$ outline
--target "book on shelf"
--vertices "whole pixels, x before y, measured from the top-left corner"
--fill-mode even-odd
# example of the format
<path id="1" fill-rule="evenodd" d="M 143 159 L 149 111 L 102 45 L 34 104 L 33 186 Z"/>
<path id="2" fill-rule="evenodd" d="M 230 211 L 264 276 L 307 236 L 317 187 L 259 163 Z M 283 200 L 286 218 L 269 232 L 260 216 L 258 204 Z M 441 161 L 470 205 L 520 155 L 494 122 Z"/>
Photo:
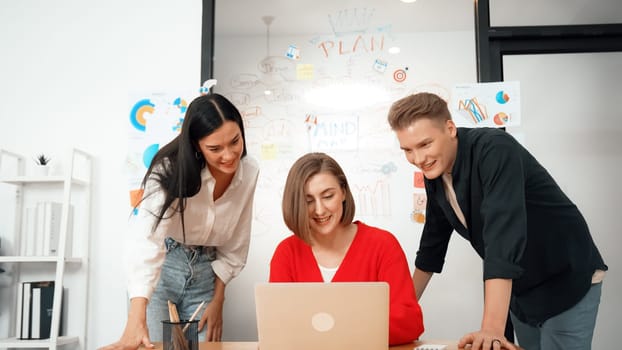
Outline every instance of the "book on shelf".
<path id="1" fill-rule="evenodd" d="M 20 339 L 30 339 L 30 325 L 31 313 L 30 309 L 31 303 L 31 291 L 30 282 L 23 282 L 21 290 L 22 292 L 22 296 L 21 305 L 17 305 L 18 308 L 21 308 L 21 313 L 19 313 L 20 319 L 17 321 L 21 324 L 20 333 L 16 336 Z"/>
<path id="2" fill-rule="evenodd" d="M 41 317 L 41 287 L 32 287 L 31 294 L 32 305 L 31 306 L 31 321 L 30 339 L 40 339 L 41 335 L 41 321 L 40 323 Z"/>
<path id="3" fill-rule="evenodd" d="M 44 239 L 43 235 L 47 225 L 46 218 L 45 202 L 38 202 L 36 205 L 36 226 L 35 233 L 36 241 L 34 247 L 34 256 L 44 256 L 44 252 L 43 250 L 44 244 L 43 239 Z"/>
<path id="4" fill-rule="evenodd" d="M 18 293 L 17 331 L 17 339 L 46 339 L 50 337 L 54 295 L 54 281 L 38 281 L 36 282 L 22 282 L 19 287 L 19 292 L 21 292 L 21 299 Z"/>
<path id="5" fill-rule="evenodd" d="M 59 241 L 62 210 L 62 204 L 54 202 L 44 202 L 45 222 L 43 229 L 43 255 L 46 256 L 50 255 L 53 256 L 57 255 Z"/>
<path id="6" fill-rule="evenodd" d="M 24 233 L 21 241 L 20 254 L 26 256 L 57 256 L 58 252 L 61 232 L 61 224 L 63 208 L 62 203 L 50 201 L 40 201 L 33 207 L 29 207 L 25 209 Z M 73 208 L 70 204 L 69 209 L 67 233 L 66 246 L 66 252 L 65 256 L 71 256 L 72 240 L 71 240 L 73 216 Z"/>
<path id="7" fill-rule="evenodd" d="M 16 310 L 16 338 L 20 338 L 21 336 L 22 324 L 22 303 L 23 285 L 22 283 L 18 283 L 17 299 Z"/>
<path id="8" fill-rule="evenodd" d="M 36 235 L 36 207 L 29 207 L 25 209 L 25 216 L 24 229 L 21 242 L 20 251 L 20 255 L 27 256 L 31 256 L 35 255 Z"/>

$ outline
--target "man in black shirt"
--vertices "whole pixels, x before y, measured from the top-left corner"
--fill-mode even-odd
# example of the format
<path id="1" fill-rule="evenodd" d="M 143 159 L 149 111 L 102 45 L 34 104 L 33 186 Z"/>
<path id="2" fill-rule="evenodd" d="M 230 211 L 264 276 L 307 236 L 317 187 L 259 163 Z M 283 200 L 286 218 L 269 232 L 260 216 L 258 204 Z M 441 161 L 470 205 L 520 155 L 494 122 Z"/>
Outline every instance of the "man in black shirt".
<path id="1" fill-rule="evenodd" d="M 503 336 L 509 311 L 520 345 L 526 349 L 590 349 L 601 292 L 601 283 L 607 267 L 593 241 L 587 225 L 581 213 L 537 160 L 508 133 L 494 128 L 457 128 L 452 120 L 445 101 L 431 93 L 419 93 L 396 101 L 389 111 L 388 120 L 408 161 L 423 171 L 427 198 L 426 219 L 415 263 L 413 281 L 419 299 L 434 272 L 441 273 L 451 234 L 454 230 L 468 241 L 483 260 L 485 301 L 481 329 L 463 336 L 458 345 L 472 344 L 472 349 L 515 349 L 514 345 Z"/>

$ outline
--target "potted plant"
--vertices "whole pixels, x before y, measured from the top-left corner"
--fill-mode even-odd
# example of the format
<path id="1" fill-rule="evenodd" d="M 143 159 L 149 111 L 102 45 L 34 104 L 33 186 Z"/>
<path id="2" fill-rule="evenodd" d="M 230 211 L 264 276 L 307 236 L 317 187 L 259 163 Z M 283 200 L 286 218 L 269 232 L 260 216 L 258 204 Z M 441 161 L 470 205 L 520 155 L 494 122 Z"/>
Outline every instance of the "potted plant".
<path id="1" fill-rule="evenodd" d="M 35 162 L 38 166 L 36 167 L 38 175 L 47 175 L 49 172 L 49 166 L 51 158 L 42 153 L 35 158 Z"/>

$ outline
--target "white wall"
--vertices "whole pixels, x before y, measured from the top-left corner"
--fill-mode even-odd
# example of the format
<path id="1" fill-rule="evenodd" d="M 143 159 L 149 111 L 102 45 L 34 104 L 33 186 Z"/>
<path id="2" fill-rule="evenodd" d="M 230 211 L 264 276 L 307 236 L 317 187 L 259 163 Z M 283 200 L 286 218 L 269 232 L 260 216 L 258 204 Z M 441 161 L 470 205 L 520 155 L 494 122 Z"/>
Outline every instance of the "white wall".
<path id="1" fill-rule="evenodd" d="M 134 90 L 160 91 L 165 88 L 200 86 L 200 60 L 201 1 L 128 1 L 30 0 L 1 0 L 0 5 L 0 121 L 0 147 L 27 155 L 46 152 L 59 159 L 69 147 L 79 147 L 95 156 L 92 202 L 91 278 L 87 349 L 93 349 L 114 341 L 121 335 L 126 318 L 125 283 L 120 259 L 129 199 L 125 174 L 125 158 L 127 151 L 128 92 Z M 0 305 L 0 337 L 6 337 L 9 328 L 4 299 Z M 4 212 L 7 202 L 0 202 Z"/>

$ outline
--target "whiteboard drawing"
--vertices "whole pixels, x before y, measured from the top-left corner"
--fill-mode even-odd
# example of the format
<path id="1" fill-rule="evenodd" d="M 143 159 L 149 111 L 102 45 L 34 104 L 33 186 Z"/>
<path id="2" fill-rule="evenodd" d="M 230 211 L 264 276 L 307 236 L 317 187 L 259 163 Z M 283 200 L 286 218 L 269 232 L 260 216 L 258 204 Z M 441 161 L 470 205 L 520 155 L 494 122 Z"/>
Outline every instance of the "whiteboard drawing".
<path id="1" fill-rule="evenodd" d="M 515 126 L 520 125 L 520 83 L 515 81 L 513 82 L 501 82 L 466 84 L 459 84 L 454 86 L 450 108 L 457 126 L 478 127 L 496 127 Z"/>

